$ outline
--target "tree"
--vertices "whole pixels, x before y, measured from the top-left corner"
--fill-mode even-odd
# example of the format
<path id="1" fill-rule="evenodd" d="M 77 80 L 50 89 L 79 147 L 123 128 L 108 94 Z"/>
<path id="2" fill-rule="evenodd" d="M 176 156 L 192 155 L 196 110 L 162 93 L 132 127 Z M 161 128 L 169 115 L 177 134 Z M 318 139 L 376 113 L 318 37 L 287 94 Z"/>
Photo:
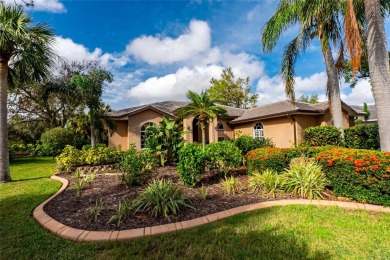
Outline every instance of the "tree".
<path id="1" fill-rule="evenodd" d="M 205 148 L 205 140 L 206 136 L 205 133 L 205 129 L 209 122 L 215 118 L 218 114 L 222 115 L 226 114 L 226 110 L 222 108 L 215 105 L 216 101 L 211 98 L 208 92 L 202 91 L 200 95 L 192 91 L 188 91 L 186 96 L 190 101 L 190 103 L 180 109 L 178 113 L 179 117 L 186 118 L 184 117 L 193 116 L 198 118 L 198 125 L 200 126 L 202 135 L 202 143 L 203 151 Z"/>
<path id="2" fill-rule="evenodd" d="M 110 83 L 113 79 L 111 73 L 106 70 L 102 68 L 98 68 L 82 74 L 78 75 L 72 77 L 72 81 L 79 89 L 81 96 L 82 101 L 86 106 L 89 110 L 89 119 L 91 138 L 91 146 L 94 147 L 96 146 L 96 134 L 95 132 L 101 123 L 100 119 L 101 115 L 101 97 L 103 90 L 104 85 L 106 82 Z"/>
<path id="3" fill-rule="evenodd" d="M 245 78 L 246 79 L 241 78 L 235 79 L 234 73 L 230 67 L 223 70 L 221 75 L 221 79 L 217 79 L 213 78 L 209 81 L 212 85 L 207 91 L 210 95 L 211 99 L 217 100 L 221 105 L 224 105 L 239 108 L 244 108 L 255 107 L 259 96 L 258 94 L 252 94 L 250 89 L 249 82 L 249 77 Z"/>
<path id="4" fill-rule="evenodd" d="M 342 39 L 339 18 L 339 11 L 342 7 L 340 1 L 320 1 L 298 0 L 281 0 L 275 13 L 265 25 L 262 34 L 263 50 L 267 52 L 273 49 L 282 32 L 294 24 L 299 23 L 300 27 L 300 31 L 297 37 L 292 40 L 287 46 L 284 52 L 281 68 L 281 74 L 285 83 L 285 90 L 288 97 L 295 102 L 294 84 L 295 86 L 294 78 L 295 74 L 294 67 L 295 63 L 300 52 L 305 51 L 310 44 L 311 40 L 316 36 L 320 40 L 322 53 L 325 61 L 327 75 L 328 79 L 326 88 L 331 105 L 334 125 L 342 131 L 343 125 L 340 92 L 337 64 L 333 59 L 330 42 L 338 43 L 342 47 Z M 343 52 L 341 51 L 338 61 L 340 60 Z"/>
<path id="5" fill-rule="evenodd" d="M 387 46 L 387 42 L 384 27 L 384 19 L 381 10 L 381 5 L 379 0 L 365 0 L 364 3 L 365 11 L 365 15 L 367 22 L 367 40 L 368 62 L 373 94 L 374 96 L 378 122 L 381 150 L 386 151 L 390 151 L 390 81 L 389 66 Z"/>
<path id="6" fill-rule="evenodd" d="M 367 103 L 364 103 L 363 106 L 362 111 L 366 113 L 366 115 L 364 117 L 365 121 L 367 121 L 370 115 L 370 111 L 369 111 Z"/>
<path id="7" fill-rule="evenodd" d="M 298 101 L 306 103 L 310 103 L 313 104 L 318 103 L 318 96 L 319 95 L 315 94 L 310 96 L 301 95 L 299 99 L 298 100 Z"/>
<path id="8" fill-rule="evenodd" d="M 8 81 L 13 81 L 9 75 L 18 76 L 19 82 L 34 81 L 42 81 L 48 74 L 48 70 L 53 64 L 55 56 L 51 47 L 54 40 L 53 31 L 45 24 L 39 23 L 32 26 L 32 19 L 23 12 L 20 6 L 13 7 L 0 2 L 0 98 L 0 182 L 2 182 L 10 180 L 8 146 L 7 113 L 7 101 Z"/>

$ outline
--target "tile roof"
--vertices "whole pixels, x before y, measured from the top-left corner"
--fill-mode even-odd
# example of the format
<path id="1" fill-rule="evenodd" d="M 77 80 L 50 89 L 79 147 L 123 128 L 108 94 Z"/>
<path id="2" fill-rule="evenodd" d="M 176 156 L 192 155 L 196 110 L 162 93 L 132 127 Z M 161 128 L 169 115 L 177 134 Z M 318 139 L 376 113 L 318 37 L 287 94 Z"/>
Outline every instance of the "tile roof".
<path id="1" fill-rule="evenodd" d="M 243 115 L 247 109 L 237 108 L 227 106 L 218 104 L 216 105 L 226 110 L 228 116 L 231 117 L 239 117 Z"/>
<path id="2" fill-rule="evenodd" d="M 137 111 L 142 111 L 145 109 L 149 108 L 153 108 L 158 110 L 169 115 L 174 116 L 173 112 L 177 109 L 187 104 L 188 104 L 188 102 L 178 101 L 166 101 L 162 102 L 158 102 L 150 104 L 133 107 L 128 108 L 120 110 L 112 111 L 108 113 L 108 116 L 114 117 L 118 118 L 130 115 L 131 114 L 139 112 Z"/>
<path id="3" fill-rule="evenodd" d="M 377 116 L 376 109 L 375 105 L 368 105 L 369 116 L 367 120 L 368 121 L 377 121 Z M 364 112 L 363 111 L 363 106 L 353 105 L 351 105 L 351 109 L 352 107 L 359 115 L 363 115 L 366 113 Z"/>

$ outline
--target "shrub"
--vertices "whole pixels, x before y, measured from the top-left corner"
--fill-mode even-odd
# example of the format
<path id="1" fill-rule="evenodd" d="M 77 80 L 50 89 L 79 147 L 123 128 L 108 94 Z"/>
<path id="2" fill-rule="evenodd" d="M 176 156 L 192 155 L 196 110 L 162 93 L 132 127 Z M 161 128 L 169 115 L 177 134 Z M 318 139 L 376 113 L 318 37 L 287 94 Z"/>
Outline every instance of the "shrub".
<path id="1" fill-rule="evenodd" d="M 305 129 L 303 135 L 305 143 L 309 146 L 316 146 L 335 145 L 333 146 L 341 145 L 342 143 L 341 135 L 341 131 L 337 128 L 333 126 L 315 126 L 313 127 L 309 127 Z"/>
<path id="2" fill-rule="evenodd" d="M 58 167 L 67 169 L 70 167 L 79 166 L 84 164 L 85 162 L 82 155 L 82 152 L 74 147 L 69 145 L 67 145 L 59 156 L 56 157 L 56 160 Z"/>
<path id="3" fill-rule="evenodd" d="M 189 143 L 179 150 L 179 162 L 177 168 L 178 173 L 180 178 L 184 183 L 188 187 L 194 187 L 199 183 L 201 179 L 201 175 L 204 172 L 207 159 L 207 157 L 200 144 L 194 143 Z"/>
<path id="4" fill-rule="evenodd" d="M 344 133 L 345 141 L 345 146 L 350 148 L 363 149 L 370 149 L 377 150 L 380 148 L 379 131 L 377 124 L 361 124 L 353 127 L 347 128 Z"/>
<path id="5" fill-rule="evenodd" d="M 211 143 L 207 145 L 205 150 L 208 162 L 210 169 L 216 169 L 221 172 L 227 173 L 229 169 L 239 167 L 242 163 L 242 157 L 241 152 L 238 147 L 235 146 L 232 142 L 228 141 L 220 141 L 222 142 Z"/>
<path id="6" fill-rule="evenodd" d="M 260 148 L 274 147 L 274 145 L 271 138 L 254 138 L 251 136 L 246 135 L 242 135 L 240 136 L 234 140 L 234 144 L 241 150 L 242 154 L 243 155 L 247 154 L 250 151 L 255 149 Z"/>
<path id="7" fill-rule="evenodd" d="M 192 207 L 186 202 L 186 198 L 182 193 L 179 187 L 175 185 L 169 180 L 157 180 L 155 179 L 149 184 L 145 190 L 141 193 L 137 199 L 137 210 L 146 211 L 151 212 L 152 215 L 156 217 L 160 216 L 167 217 L 172 214 L 177 214 L 181 207 Z"/>
<path id="8" fill-rule="evenodd" d="M 285 174 L 283 176 L 284 182 L 284 186 L 287 191 L 295 195 L 298 195 L 303 198 L 315 199 L 322 198 L 322 193 L 325 188 L 329 182 L 321 167 L 315 163 L 311 162 L 298 164 L 293 165 L 290 169 L 286 170 Z"/>
<path id="9" fill-rule="evenodd" d="M 377 204 L 390 205 L 390 153 L 377 151 L 342 148 L 332 148 L 334 149 L 324 151 L 317 156 L 317 159 L 323 168 L 331 182 L 334 192 L 338 196 L 344 196 L 358 201 Z"/>
<path id="10" fill-rule="evenodd" d="M 280 189 L 281 189 L 283 185 L 282 176 L 273 170 L 269 169 L 266 169 L 260 173 L 258 172 L 255 173 L 251 176 L 249 176 L 248 183 L 248 188 L 252 191 L 263 191 L 261 192 L 272 194 L 275 198 L 275 192 Z"/>
<path id="11" fill-rule="evenodd" d="M 61 127 L 58 127 L 51 129 L 44 132 L 41 136 L 41 145 L 39 149 L 39 155 L 54 156 L 58 155 L 62 152 L 66 145 L 72 145 L 73 143 L 73 137 L 74 139 L 73 133 L 69 130 Z"/>
<path id="12" fill-rule="evenodd" d="M 118 163 L 123 160 L 124 152 L 119 148 L 101 146 L 99 147 L 94 148 L 92 147 L 88 148 L 84 147 L 82 151 L 83 160 L 84 160 L 86 164 L 91 165 L 98 166 L 96 165 L 114 164 Z"/>
<path id="13" fill-rule="evenodd" d="M 137 151 L 134 145 L 132 145 L 127 152 L 126 150 L 125 156 L 122 162 L 118 166 L 122 174 L 122 181 L 129 187 L 136 185 L 142 184 L 155 170 L 156 166 L 156 158 L 151 152 L 147 150 Z"/>
<path id="14" fill-rule="evenodd" d="M 266 169 L 271 169 L 277 172 L 282 172 L 286 168 L 288 168 L 290 163 L 291 159 L 300 156 L 295 149 L 285 148 L 286 149 L 280 148 L 261 148 L 249 152 L 246 156 L 247 161 L 248 173 L 251 174 L 256 171 L 260 172 Z"/>
<path id="15" fill-rule="evenodd" d="M 239 179 L 234 177 L 235 176 L 230 176 L 229 178 L 225 177 L 225 179 L 219 184 L 220 188 L 229 194 L 234 194 L 238 193 L 241 189 L 242 188 L 240 183 Z"/>

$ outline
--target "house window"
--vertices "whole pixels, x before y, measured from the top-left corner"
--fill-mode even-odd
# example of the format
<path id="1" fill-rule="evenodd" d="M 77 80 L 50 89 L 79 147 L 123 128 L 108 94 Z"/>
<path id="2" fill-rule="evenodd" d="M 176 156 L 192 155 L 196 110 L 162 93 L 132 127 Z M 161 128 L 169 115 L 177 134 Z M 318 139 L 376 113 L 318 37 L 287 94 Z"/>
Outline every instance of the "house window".
<path id="1" fill-rule="evenodd" d="M 258 122 L 258 123 L 255 124 L 253 128 L 253 137 L 256 138 L 263 138 L 264 136 L 264 129 L 262 124 Z"/>
<path id="2" fill-rule="evenodd" d="M 146 148 L 146 141 L 145 139 L 146 135 L 146 131 L 147 127 L 154 125 L 156 124 L 149 122 L 144 124 L 143 124 L 140 131 L 141 150 L 142 149 Z"/>
<path id="3" fill-rule="evenodd" d="M 225 140 L 225 131 L 224 127 L 222 123 L 218 123 L 216 127 L 217 132 L 218 136 L 218 141 L 222 141 Z"/>

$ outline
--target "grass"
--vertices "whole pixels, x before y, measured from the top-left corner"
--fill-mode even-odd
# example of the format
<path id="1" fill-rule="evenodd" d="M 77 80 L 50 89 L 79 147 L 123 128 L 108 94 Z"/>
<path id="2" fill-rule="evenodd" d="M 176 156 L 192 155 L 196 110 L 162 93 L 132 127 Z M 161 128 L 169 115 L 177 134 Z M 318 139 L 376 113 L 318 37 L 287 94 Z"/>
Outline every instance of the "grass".
<path id="1" fill-rule="evenodd" d="M 48 179 L 55 167 L 51 158 L 28 158 L 15 160 L 11 166 L 12 182 L 0 185 L 0 259 L 142 259 L 162 259 L 185 258 L 196 259 L 200 258 L 211 259 L 355 259 L 390 259 L 390 214 L 360 211 L 351 211 L 331 207 L 323 208 L 312 206 L 297 206 L 275 207 L 238 215 L 222 221 L 177 233 L 145 238 L 132 241 L 109 243 L 76 243 L 58 238 L 41 228 L 31 216 L 33 209 L 48 197 L 57 191 L 60 186 L 59 182 Z"/>

